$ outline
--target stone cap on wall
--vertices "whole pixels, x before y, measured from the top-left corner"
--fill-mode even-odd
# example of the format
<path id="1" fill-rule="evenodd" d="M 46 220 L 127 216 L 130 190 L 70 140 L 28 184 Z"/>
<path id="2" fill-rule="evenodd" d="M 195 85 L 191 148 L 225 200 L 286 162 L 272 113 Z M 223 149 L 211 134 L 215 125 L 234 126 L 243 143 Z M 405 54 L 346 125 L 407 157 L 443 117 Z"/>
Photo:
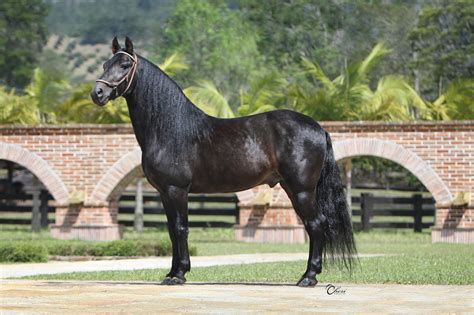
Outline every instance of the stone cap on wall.
<path id="1" fill-rule="evenodd" d="M 324 121 L 319 123 L 329 132 L 347 133 L 352 132 L 422 132 L 457 131 L 474 131 L 474 120 L 465 120 L 463 121 L 422 121 L 400 122 L 366 121 Z M 68 124 L 66 125 L 37 125 L 33 126 L 23 125 L 0 125 L 0 135 L 71 135 L 104 134 L 133 134 L 133 129 L 131 124 Z"/>

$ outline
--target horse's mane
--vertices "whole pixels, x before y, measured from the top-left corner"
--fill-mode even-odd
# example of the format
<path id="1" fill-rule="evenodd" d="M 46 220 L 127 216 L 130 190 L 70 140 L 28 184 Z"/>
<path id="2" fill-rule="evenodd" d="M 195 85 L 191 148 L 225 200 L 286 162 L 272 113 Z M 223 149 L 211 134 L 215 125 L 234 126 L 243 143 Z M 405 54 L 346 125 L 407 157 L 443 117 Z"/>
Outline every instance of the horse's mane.
<path id="1" fill-rule="evenodd" d="M 146 130 L 142 130 L 147 134 L 156 131 L 164 142 L 174 141 L 174 146 L 179 149 L 183 145 L 188 145 L 193 142 L 209 136 L 211 132 L 210 121 L 210 117 L 203 112 L 192 103 L 184 94 L 181 88 L 165 73 L 158 67 L 143 57 L 139 56 L 139 60 L 137 80 L 133 93 L 132 102 L 136 102 L 131 106 L 139 106 L 139 111 L 143 111 L 144 115 L 140 115 L 140 119 L 146 120 L 141 122 Z M 131 113 L 134 110 L 130 108 Z"/>

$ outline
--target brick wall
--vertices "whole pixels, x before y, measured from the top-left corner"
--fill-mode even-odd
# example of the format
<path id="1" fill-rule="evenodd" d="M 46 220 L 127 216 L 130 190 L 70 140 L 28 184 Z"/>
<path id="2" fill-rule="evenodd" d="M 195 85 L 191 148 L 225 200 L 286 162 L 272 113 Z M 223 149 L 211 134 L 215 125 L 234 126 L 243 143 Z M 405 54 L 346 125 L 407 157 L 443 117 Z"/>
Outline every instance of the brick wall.
<path id="1" fill-rule="evenodd" d="M 57 219 L 57 226 L 115 225 L 117 221 L 116 214 L 108 202 L 119 195 L 128 182 L 141 173 L 140 162 L 140 153 L 131 125 L 70 125 L 66 126 L 38 126 L 34 127 L 0 126 L 0 159 L 7 159 L 25 166 L 38 176 L 51 192 L 59 205 Z M 321 123 L 332 137 L 335 154 L 338 159 L 360 155 L 374 155 L 390 159 L 406 167 L 416 175 L 432 193 L 437 202 L 437 227 L 474 229 L 473 208 L 452 208 L 451 204 L 455 193 L 470 193 L 470 205 L 474 204 L 474 121 L 454 122 L 383 123 L 379 122 L 327 122 Z M 285 225 L 286 221 L 295 223 L 294 218 L 287 217 L 284 209 L 290 202 L 286 199 L 280 212 L 263 214 L 263 224 L 276 224 Z M 242 204 L 251 203 L 258 191 L 252 190 L 237 194 Z M 280 188 L 274 191 L 274 198 L 286 198 Z M 78 206 L 70 206 L 71 202 Z M 245 210 L 242 214 L 245 218 Z"/>

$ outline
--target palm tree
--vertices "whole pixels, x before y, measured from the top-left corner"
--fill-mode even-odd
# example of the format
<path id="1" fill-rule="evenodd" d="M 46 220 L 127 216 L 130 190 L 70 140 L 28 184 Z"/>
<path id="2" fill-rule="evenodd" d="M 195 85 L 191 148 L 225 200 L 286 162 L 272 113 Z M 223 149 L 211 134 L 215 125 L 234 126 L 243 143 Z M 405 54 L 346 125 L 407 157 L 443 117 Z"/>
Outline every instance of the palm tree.
<path id="1" fill-rule="evenodd" d="M 474 79 L 467 78 L 463 78 L 451 82 L 445 91 L 433 102 L 427 102 L 427 104 L 429 111 L 428 119 L 437 120 L 459 119 L 458 120 L 474 119 Z"/>
<path id="2" fill-rule="evenodd" d="M 33 77 L 30 84 L 25 89 L 26 94 L 30 97 L 31 101 L 36 103 L 40 113 L 40 119 L 41 123 L 56 123 L 57 121 L 56 116 L 57 108 L 67 97 L 72 89 L 68 81 L 60 76 L 56 75 L 54 76 L 46 74 L 42 69 L 36 68 L 33 73 Z"/>
<path id="3" fill-rule="evenodd" d="M 201 109 L 208 114 L 212 116 L 224 118 L 230 118 L 235 117 L 234 113 L 229 105 L 227 100 L 225 96 L 220 92 L 212 82 L 208 81 L 200 81 L 196 86 L 192 86 L 185 89 L 184 90 L 185 95 L 197 106 Z"/>
<path id="4" fill-rule="evenodd" d="M 375 91 L 367 88 L 358 107 L 348 112 L 347 115 L 351 120 L 374 120 L 397 121 L 404 121 L 414 119 L 413 113 L 410 108 L 413 106 L 419 109 L 426 109 L 426 104 L 414 90 L 402 77 L 394 75 L 390 75 L 384 77 L 379 80 Z"/>
<path id="5" fill-rule="evenodd" d="M 130 121 L 127 105 L 123 98 L 118 98 L 102 108 L 94 104 L 90 98 L 89 94 L 92 88 L 92 84 L 83 84 L 74 89 L 69 98 L 65 101 L 57 108 L 58 118 L 59 122 L 66 123 L 101 123 L 105 124 L 110 123 L 129 123 Z"/>
<path id="6" fill-rule="evenodd" d="M 182 55 L 178 53 L 175 53 L 170 56 L 166 58 L 163 62 L 159 64 L 160 69 L 162 70 L 170 76 L 173 76 L 180 72 L 180 71 L 188 69 L 188 66 L 186 60 Z"/>
<path id="7" fill-rule="evenodd" d="M 240 90 L 240 105 L 237 110 L 239 114 L 243 116 L 256 114 L 276 109 L 278 104 L 281 104 L 285 99 L 285 93 L 287 84 L 286 80 L 276 73 L 271 73 L 254 78 L 247 91 Z"/>
<path id="8" fill-rule="evenodd" d="M 7 91 L 4 86 L 0 86 L 0 124 L 36 124 L 40 122 L 40 117 L 38 108 L 36 103 L 32 101 L 29 96 L 22 96 L 16 95 L 14 90 Z"/>
<path id="9" fill-rule="evenodd" d="M 370 89 L 369 76 L 370 72 L 390 51 L 382 44 L 377 44 L 363 61 L 350 64 L 341 75 L 332 80 L 327 76 L 319 65 L 305 58 L 302 61 L 303 73 L 309 75 L 315 84 L 306 89 L 299 86 L 292 86 L 290 95 L 297 108 L 319 120 L 409 120 L 414 119 L 413 108 L 416 108 L 425 113 L 427 109 L 426 104 L 401 76 L 387 76 L 380 79 L 375 90 Z"/>
<path id="10" fill-rule="evenodd" d="M 92 84 L 81 84 L 70 92 L 70 96 L 56 108 L 55 112 L 57 113 L 56 117 L 58 122 L 67 123 L 71 122 L 78 123 L 130 123 L 126 101 L 122 98 L 118 98 L 102 108 L 100 108 L 91 101 L 89 94 L 92 88 Z M 167 58 L 159 67 L 169 75 L 174 75 L 182 70 L 187 69 L 187 65 L 183 57 L 176 53 Z"/>
<path id="11" fill-rule="evenodd" d="M 276 109 L 278 106 L 286 101 L 286 90 L 287 82 L 277 73 L 264 74 L 253 79 L 248 90 L 240 89 L 240 103 L 236 113 L 243 116 L 256 114 Z M 197 85 L 186 88 L 184 91 L 188 98 L 199 107 L 208 114 L 216 117 L 229 118 L 236 116 L 233 111 L 226 96 L 220 92 L 212 82 L 208 81 L 200 81 Z"/>

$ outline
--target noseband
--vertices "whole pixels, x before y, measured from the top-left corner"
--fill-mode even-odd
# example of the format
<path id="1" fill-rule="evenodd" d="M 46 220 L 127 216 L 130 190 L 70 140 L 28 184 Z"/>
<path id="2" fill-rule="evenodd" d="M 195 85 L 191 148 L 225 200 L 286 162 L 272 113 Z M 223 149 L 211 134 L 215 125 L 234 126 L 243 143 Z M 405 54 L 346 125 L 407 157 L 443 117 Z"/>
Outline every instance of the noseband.
<path id="1" fill-rule="evenodd" d="M 132 55 L 124 51 L 117 51 L 116 54 L 124 54 L 131 58 L 133 64 L 129 71 L 128 72 L 120 81 L 116 82 L 115 83 L 100 79 L 97 79 L 96 82 L 100 82 L 105 84 L 111 88 L 117 93 L 117 89 L 118 87 L 122 82 L 127 81 L 128 83 L 124 91 L 119 95 L 117 95 L 117 97 L 121 96 L 127 92 L 127 91 L 130 87 L 137 69 L 138 59 L 136 55 Z"/>

